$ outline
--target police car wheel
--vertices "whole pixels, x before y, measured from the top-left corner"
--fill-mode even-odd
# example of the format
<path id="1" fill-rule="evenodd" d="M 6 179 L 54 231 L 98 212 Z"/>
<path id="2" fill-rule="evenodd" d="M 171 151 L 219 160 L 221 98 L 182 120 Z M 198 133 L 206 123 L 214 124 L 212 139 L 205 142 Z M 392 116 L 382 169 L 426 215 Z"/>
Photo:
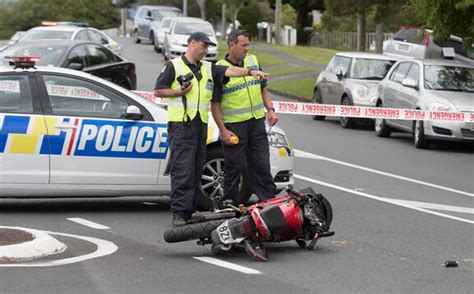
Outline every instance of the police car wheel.
<path id="1" fill-rule="evenodd" d="M 224 154 L 222 149 L 219 145 L 219 147 L 211 149 L 207 151 L 206 160 L 203 169 L 200 186 L 200 194 L 198 198 L 198 208 L 202 211 L 211 209 L 213 200 L 214 199 L 222 198 L 223 194 L 224 176 Z M 246 203 L 250 197 L 251 193 L 250 186 L 250 182 L 248 177 L 248 173 L 245 169 L 242 174 L 241 181 L 239 188 L 240 192 L 237 201 L 239 203 Z"/>

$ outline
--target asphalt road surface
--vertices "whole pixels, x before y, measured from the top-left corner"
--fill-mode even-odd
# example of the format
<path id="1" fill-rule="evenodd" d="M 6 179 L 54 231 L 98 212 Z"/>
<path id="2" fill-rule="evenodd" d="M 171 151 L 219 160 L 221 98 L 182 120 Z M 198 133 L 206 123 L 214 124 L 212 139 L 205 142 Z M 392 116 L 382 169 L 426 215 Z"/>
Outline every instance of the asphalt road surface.
<path id="1" fill-rule="evenodd" d="M 197 246 L 193 241 L 169 245 L 163 241 L 162 234 L 170 225 L 169 200 L 165 197 L 160 198 L 146 197 L 107 199 L 31 200 L 0 200 L 0 225 L 25 227 L 73 235 L 56 237 L 71 246 L 65 254 L 19 267 L 5 267 L 0 264 L 0 293 L 474 293 L 474 287 L 474 149 L 471 144 L 437 143 L 430 150 L 418 150 L 413 147 L 411 136 L 400 133 L 384 139 L 376 137 L 370 125 L 354 130 L 341 129 L 336 120 L 314 121 L 309 116 L 281 115 L 279 125 L 284 128 L 296 151 L 296 188 L 311 186 L 329 199 L 334 209 L 333 228 L 337 235 L 320 241 L 316 251 L 300 250 L 294 241 L 267 245 L 270 262 L 255 262 L 241 252 L 233 252 L 227 256 L 213 256 L 208 247 Z M 120 39 L 125 45 L 124 56 L 137 63 L 138 90 L 152 90 L 163 63 L 162 56 L 155 53 L 151 45 L 133 44 L 131 40 Z M 96 256 L 90 252 L 106 252 L 106 244 L 88 242 L 82 237 L 90 237 L 111 242 L 119 249 L 110 255 Z M 65 265 L 53 266 L 53 260 L 89 255 L 90 259 L 83 258 Z M 449 268 L 443 267 L 446 260 L 458 260 L 459 267 Z"/>

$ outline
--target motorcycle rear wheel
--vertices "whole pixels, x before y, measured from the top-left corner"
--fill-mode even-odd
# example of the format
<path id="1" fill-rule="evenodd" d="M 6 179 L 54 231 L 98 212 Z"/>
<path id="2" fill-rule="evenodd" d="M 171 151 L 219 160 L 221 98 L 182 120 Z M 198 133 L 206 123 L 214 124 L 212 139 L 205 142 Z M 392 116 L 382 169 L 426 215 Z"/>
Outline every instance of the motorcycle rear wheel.
<path id="1" fill-rule="evenodd" d="M 219 220 L 214 220 L 192 224 L 177 227 L 166 230 L 164 234 L 164 240 L 168 243 L 173 243 L 199 239 L 204 238 L 211 238 L 211 232 L 228 219 L 217 219 Z"/>

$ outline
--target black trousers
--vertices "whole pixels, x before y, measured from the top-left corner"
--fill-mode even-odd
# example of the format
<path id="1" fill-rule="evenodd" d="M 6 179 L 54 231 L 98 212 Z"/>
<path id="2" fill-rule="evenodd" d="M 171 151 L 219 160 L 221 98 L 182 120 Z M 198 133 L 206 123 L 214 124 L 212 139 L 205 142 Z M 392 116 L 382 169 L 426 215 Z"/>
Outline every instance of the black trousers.
<path id="1" fill-rule="evenodd" d="M 235 133 L 239 138 L 239 144 L 235 145 L 223 145 L 225 158 L 224 177 L 224 195 L 223 200 L 231 199 L 235 202 L 239 193 L 239 185 L 241 172 L 244 168 L 248 169 L 252 190 L 260 200 L 264 200 L 272 198 L 278 193 L 271 173 L 269 147 L 264 118 L 258 120 L 254 119 L 237 123 L 227 123 L 225 127 Z"/>
<path id="2" fill-rule="evenodd" d="M 200 192 L 200 183 L 202 172 L 202 168 L 205 162 L 207 133 L 207 124 L 202 122 L 198 113 L 192 121 L 186 122 L 169 122 L 168 126 L 170 153 L 171 200 L 171 212 L 183 215 L 189 215 L 197 209 L 197 198 Z"/>

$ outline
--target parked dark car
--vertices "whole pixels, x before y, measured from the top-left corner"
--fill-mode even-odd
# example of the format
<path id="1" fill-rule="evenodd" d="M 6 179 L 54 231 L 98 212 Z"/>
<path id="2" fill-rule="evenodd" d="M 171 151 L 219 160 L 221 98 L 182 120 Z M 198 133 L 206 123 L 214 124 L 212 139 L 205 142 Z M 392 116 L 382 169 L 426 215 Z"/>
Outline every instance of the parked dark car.
<path id="1" fill-rule="evenodd" d="M 135 64 L 114 53 L 107 48 L 97 43 L 86 41 L 64 40 L 48 40 L 46 41 L 26 41 L 15 44 L 9 47 L 0 53 L 0 65 L 8 65 L 8 60 L 4 57 L 13 56 L 37 56 L 41 59 L 36 64 L 45 66 L 49 65 L 83 71 L 110 81 L 127 89 L 136 90 L 136 79 Z"/>

